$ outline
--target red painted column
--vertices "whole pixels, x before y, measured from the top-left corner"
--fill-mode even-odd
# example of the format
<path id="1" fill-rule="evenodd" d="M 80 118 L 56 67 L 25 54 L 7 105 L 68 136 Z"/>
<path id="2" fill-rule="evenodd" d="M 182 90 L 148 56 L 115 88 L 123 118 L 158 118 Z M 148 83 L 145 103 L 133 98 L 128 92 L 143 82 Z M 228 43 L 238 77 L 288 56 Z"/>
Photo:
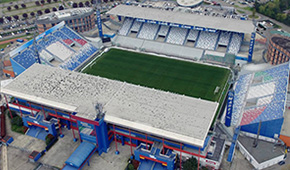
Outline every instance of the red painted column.
<path id="1" fill-rule="evenodd" d="M 43 105 L 41 105 L 44 116 L 45 121 L 46 119 L 46 117 Z"/>
<path id="2" fill-rule="evenodd" d="M 130 143 L 131 155 L 133 155 L 132 149 L 132 145 L 131 134 L 131 130 L 129 128 L 130 141 Z"/>
<path id="3" fill-rule="evenodd" d="M 11 119 L 13 119 L 12 113 L 10 109 L 6 95 L 4 95 L 5 100 L 7 105 L 7 107 L 9 111 Z"/>
<path id="4" fill-rule="evenodd" d="M 163 147 L 162 152 L 163 156 L 164 154 L 164 138 L 162 138 Z"/>
<path id="5" fill-rule="evenodd" d="M 34 116 L 32 109 L 31 104 L 32 103 L 28 102 L 29 104 L 32 116 L 34 117 Z"/>
<path id="6" fill-rule="evenodd" d="M 180 142 L 180 169 L 182 169 L 182 144 Z"/>
<path id="7" fill-rule="evenodd" d="M 118 151 L 117 142 L 116 136 L 115 125 L 113 125 L 114 137 L 115 142 L 116 152 Z"/>
<path id="8" fill-rule="evenodd" d="M 23 115 L 21 109 L 21 108 L 17 99 L 16 98 L 17 105 L 18 103 L 19 110 L 21 114 L 21 118 Z"/>

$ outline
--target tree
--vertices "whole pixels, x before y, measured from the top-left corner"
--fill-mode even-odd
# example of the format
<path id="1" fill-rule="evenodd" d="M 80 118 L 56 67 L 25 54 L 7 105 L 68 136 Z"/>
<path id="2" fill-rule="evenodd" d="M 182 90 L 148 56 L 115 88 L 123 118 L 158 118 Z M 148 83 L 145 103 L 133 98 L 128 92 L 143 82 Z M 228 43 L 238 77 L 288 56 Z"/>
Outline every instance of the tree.
<path id="1" fill-rule="evenodd" d="M 53 0 L 54 2 L 58 2 L 58 0 Z"/>
<path id="2" fill-rule="evenodd" d="M 36 15 L 34 14 L 36 13 L 32 12 L 30 14 L 32 17 Z"/>
<path id="3" fill-rule="evenodd" d="M 38 7 L 40 4 L 40 2 L 39 1 L 35 1 L 35 3 Z"/>
<path id="4" fill-rule="evenodd" d="M 84 6 L 83 2 L 79 2 L 78 6 L 80 7 L 84 7 Z"/>
<path id="5" fill-rule="evenodd" d="M 64 8 L 65 7 L 61 6 L 60 5 L 59 10 L 64 10 Z"/>
<path id="6" fill-rule="evenodd" d="M 22 118 L 18 116 L 17 116 L 12 119 L 11 120 L 11 124 L 13 125 L 22 126 L 23 125 Z"/>
<path id="7" fill-rule="evenodd" d="M 19 19 L 19 16 L 18 15 L 14 15 L 13 18 L 17 20 Z"/>
<path id="8" fill-rule="evenodd" d="M 52 11 L 56 11 L 58 10 L 54 7 L 53 6 Z"/>
<path id="9" fill-rule="evenodd" d="M 109 2 L 107 1 L 109 0 L 104 0 L 105 3 Z"/>
<path id="10" fill-rule="evenodd" d="M 38 9 L 37 14 L 42 15 L 43 14 L 41 10 L 39 10 Z"/>
<path id="11" fill-rule="evenodd" d="M 19 6 L 18 5 L 14 5 L 14 7 L 15 9 L 19 9 Z"/>
<path id="12" fill-rule="evenodd" d="M 77 8 L 78 6 L 78 4 L 77 3 L 73 3 L 72 6 L 73 8 Z"/>
<path id="13" fill-rule="evenodd" d="M 46 13 L 50 13 L 50 9 L 47 8 L 47 10 L 46 8 L 44 12 Z"/>
<path id="14" fill-rule="evenodd" d="M 21 4 L 21 6 L 22 8 L 26 8 L 26 5 L 25 4 Z"/>
<path id="15" fill-rule="evenodd" d="M 9 16 L 5 18 L 8 20 L 11 21 L 13 19 Z"/>
<path id="16" fill-rule="evenodd" d="M 85 6 L 89 7 L 90 6 L 90 2 L 88 1 L 86 1 L 85 4 Z"/>
<path id="17" fill-rule="evenodd" d="M 196 158 L 192 157 L 188 159 L 187 159 L 183 165 L 183 169 L 186 170 L 196 170 L 197 168 L 197 162 Z"/>
<path id="18" fill-rule="evenodd" d="M 27 13 L 23 13 L 22 16 L 23 18 L 27 18 L 28 16 L 28 14 Z"/>
<path id="19" fill-rule="evenodd" d="M 95 4 L 96 0 L 91 0 L 91 4 Z"/>
<path id="20" fill-rule="evenodd" d="M 51 0 L 47 0 L 48 3 L 51 3 Z"/>
<path id="21" fill-rule="evenodd" d="M 10 5 L 9 7 L 8 5 L 7 10 L 10 11 L 11 9 Z"/>
<path id="22" fill-rule="evenodd" d="M 4 20 L 1 16 L 0 21 L 1 24 L 2 22 L 3 24 Z"/>
<path id="23" fill-rule="evenodd" d="M 45 4 L 45 1 L 43 0 L 39 1 L 42 3 L 40 4 Z"/>

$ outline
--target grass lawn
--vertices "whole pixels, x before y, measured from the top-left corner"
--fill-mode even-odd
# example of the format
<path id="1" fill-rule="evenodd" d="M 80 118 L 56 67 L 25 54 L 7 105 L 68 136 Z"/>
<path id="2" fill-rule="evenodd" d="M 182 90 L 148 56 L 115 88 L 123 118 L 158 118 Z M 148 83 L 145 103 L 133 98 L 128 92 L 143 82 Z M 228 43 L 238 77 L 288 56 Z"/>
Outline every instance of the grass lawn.
<path id="1" fill-rule="evenodd" d="M 217 102 L 228 79 L 230 71 L 227 69 L 178 60 L 138 53 L 115 49 L 111 49 L 93 62 L 93 63 L 82 71 L 89 74 L 127 82 L 130 83 L 176 93 Z M 214 92 L 217 86 L 221 87 L 218 93 L 214 94 Z"/>

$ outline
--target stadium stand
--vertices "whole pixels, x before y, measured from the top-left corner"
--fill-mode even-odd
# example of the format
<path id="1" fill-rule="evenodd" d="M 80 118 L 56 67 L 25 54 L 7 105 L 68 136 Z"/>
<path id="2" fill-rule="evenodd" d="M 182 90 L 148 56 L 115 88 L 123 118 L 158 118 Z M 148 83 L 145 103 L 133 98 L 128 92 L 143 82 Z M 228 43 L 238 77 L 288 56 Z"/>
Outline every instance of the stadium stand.
<path id="1" fill-rule="evenodd" d="M 60 30 L 67 35 L 69 37 L 78 43 L 83 46 L 88 42 L 86 41 L 79 36 L 75 33 L 69 28 L 68 27 L 64 27 Z"/>
<path id="2" fill-rule="evenodd" d="M 33 51 L 32 51 L 28 49 L 24 51 L 18 55 L 13 58 L 16 62 L 20 64 L 25 68 L 27 68 L 31 66 L 35 61 L 34 54 L 33 56 Z"/>
<path id="3" fill-rule="evenodd" d="M 68 45 L 70 45 L 74 42 L 64 34 L 62 32 L 58 31 L 57 31 L 53 33 L 54 36 L 59 38 L 65 43 Z"/>
<path id="4" fill-rule="evenodd" d="M 84 45 L 82 49 L 79 52 L 72 56 L 70 58 L 60 65 L 61 68 L 69 70 L 74 70 L 76 68 L 87 59 L 95 53 L 98 49 L 92 45 L 88 43 L 89 44 Z"/>
<path id="5" fill-rule="evenodd" d="M 155 24 L 148 23 L 144 23 L 139 33 L 138 38 L 148 39 L 149 40 L 153 40 L 155 37 L 159 27 L 159 25 Z"/>
<path id="6" fill-rule="evenodd" d="M 245 74 L 240 76 L 235 86 L 235 97 L 233 108 L 233 124 L 245 125 L 267 121 L 282 118 L 284 112 L 287 92 L 289 69 L 289 64 L 287 63 L 269 69 L 252 73 Z"/>
<path id="7" fill-rule="evenodd" d="M 142 27 L 143 22 L 139 22 L 135 20 L 131 28 L 131 32 L 135 32 L 135 33 L 139 32 L 141 25 Z"/>
<path id="8" fill-rule="evenodd" d="M 121 29 L 119 30 L 119 34 L 122 35 L 127 35 L 129 30 L 130 30 L 131 27 L 134 20 L 131 18 L 126 18 L 123 24 Z"/>
<path id="9" fill-rule="evenodd" d="M 184 43 L 187 33 L 188 33 L 188 29 L 181 28 L 175 27 L 173 27 L 171 28 L 166 41 L 167 42 L 169 43 L 182 45 Z"/>
<path id="10" fill-rule="evenodd" d="M 214 50 L 215 48 L 216 43 L 218 38 L 219 32 L 212 33 L 212 32 L 201 31 L 200 34 L 199 38 L 197 42 L 196 47 L 206 49 Z"/>
<path id="11" fill-rule="evenodd" d="M 13 67 L 17 67 L 21 66 L 21 70 L 26 69 L 36 62 L 35 53 L 35 47 L 40 57 L 41 62 L 53 66 L 60 67 L 66 69 L 72 70 L 76 68 L 95 53 L 98 49 L 79 35 L 66 26 L 64 23 L 60 23 L 35 38 L 36 42 L 37 43 L 33 44 L 34 39 L 30 41 L 16 49 L 10 52 L 11 60 L 15 61 L 11 63 L 19 63 Z M 71 44 L 76 44 L 76 48 L 74 47 L 70 47 Z M 17 71 L 17 76 L 21 73 L 19 70 L 19 74 Z M 52 61 L 56 60 L 56 62 Z M 72 59 L 69 58 L 72 57 Z"/>
<path id="12" fill-rule="evenodd" d="M 231 34 L 231 32 L 222 31 L 220 35 L 220 39 L 219 40 L 218 45 L 224 46 L 228 46 L 230 40 Z"/>
<path id="13" fill-rule="evenodd" d="M 169 26 L 164 26 L 163 24 L 160 28 L 159 32 L 158 33 L 159 36 L 166 37 L 167 34 L 169 29 Z"/>
<path id="14" fill-rule="evenodd" d="M 188 35 L 187 40 L 192 41 L 196 41 L 198 37 L 198 35 L 200 31 L 196 30 L 190 30 Z"/>
<path id="15" fill-rule="evenodd" d="M 231 38 L 230 44 L 228 48 L 228 53 L 237 54 L 239 52 L 242 40 L 242 38 L 241 34 L 237 33 L 233 33 L 232 36 L 232 40 Z"/>

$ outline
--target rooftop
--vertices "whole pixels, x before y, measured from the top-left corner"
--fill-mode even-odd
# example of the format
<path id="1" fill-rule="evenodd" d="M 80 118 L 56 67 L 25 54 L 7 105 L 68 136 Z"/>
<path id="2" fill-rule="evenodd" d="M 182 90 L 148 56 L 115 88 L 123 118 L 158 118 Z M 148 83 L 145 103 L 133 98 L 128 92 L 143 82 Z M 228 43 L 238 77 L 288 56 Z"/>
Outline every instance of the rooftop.
<path id="1" fill-rule="evenodd" d="M 256 148 L 253 147 L 254 138 L 247 137 L 245 136 L 239 135 L 238 142 L 253 156 L 256 161 L 260 164 L 267 161 L 283 155 L 284 156 L 283 148 L 279 146 L 275 146 L 274 148 L 274 143 L 271 143 L 267 141 L 259 140 L 258 139 L 258 144 Z"/>
<path id="2" fill-rule="evenodd" d="M 290 52 L 290 38 L 288 37 L 284 37 L 275 35 L 275 37 L 274 35 L 271 39 L 273 42 L 274 43 L 281 47 L 289 52 Z"/>
<path id="3" fill-rule="evenodd" d="M 119 5 L 107 12 L 107 13 L 111 15 L 115 15 L 128 17 L 135 18 L 146 19 L 150 20 L 168 22 L 176 24 L 176 23 L 186 25 L 202 27 L 221 30 L 236 32 L 247 33 L 251 34 L 254 30 L 254 26 L 251 20 L 239 20 L 229 19 L 221 17 L 206 16 L 202 15 L 198 15 L 187 13 L 178 12 L 162 10 L 158 9 L 150 8 L 144 8 L 140 9 L 141 7 L 134 6 L 128 5 Z"/>
<path id="4" fill-rule="evenodd" d="M 218 107 L 218 103 L 194 98 L 139 86 L 105 78 L 87 75 L 82 73 L 68 71 L 38 64 L 34 64 L 11 82 L 0 90 L 0 92 L 13 96 L 48 106 L 53 107 L 71 112 L 76 112 L 78 117 L 94 120 L 96 117 L 95 105 L 100 102 L 103 106 L 103 110 L 106 111 L 105 121 L 155 135 L 164 137 L 172 140 L 179 141 L 197 146 L 203 147 L 203 145 L 212 121 Z"/>
<path id="5" fill-rule="evenodd" d="M 37 20 L 37 24 L 41 24 L 53 21 L 59 22 L 65 20 L 77 17 L 78 18 L 82 17 L 81 16 L 89 13 L 90 15 L 93 11 L 93 9 L 91 8 L 75 8 L 71 9 L 68 9 L 54 12 L 46 14 L 39 16 Z"/>
<path id="6" fill-rule="evenodd" d="M 190 7 L 195 6 L 202 3 L 204 1 L 202 0 L 177 0 L 177 3 L 181 6 Z"/>

